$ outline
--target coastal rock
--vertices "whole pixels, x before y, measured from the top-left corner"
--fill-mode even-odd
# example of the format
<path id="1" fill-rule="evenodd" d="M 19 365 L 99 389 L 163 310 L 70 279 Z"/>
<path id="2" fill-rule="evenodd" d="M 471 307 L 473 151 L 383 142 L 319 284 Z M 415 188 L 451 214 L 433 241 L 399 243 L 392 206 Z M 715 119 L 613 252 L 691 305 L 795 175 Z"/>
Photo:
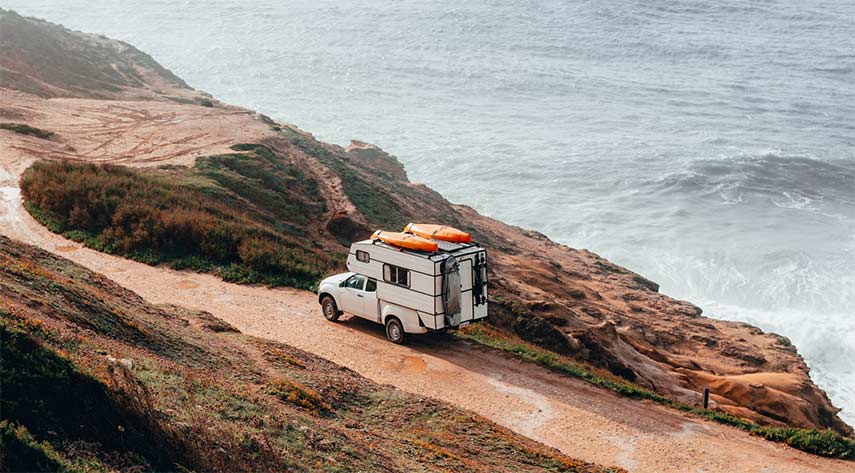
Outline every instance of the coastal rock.
<path id="1" fill-rule="evenodd" d="M 385 173 L 394 178 L 403 181 L 408 181 L 407 174 L 403 166 L 396 157 L 391 155 L 374 145 L 356 140 L 352 140 L 350 145 L 345 150 L 346 156 L 355 161 L 369 168 Z"/>

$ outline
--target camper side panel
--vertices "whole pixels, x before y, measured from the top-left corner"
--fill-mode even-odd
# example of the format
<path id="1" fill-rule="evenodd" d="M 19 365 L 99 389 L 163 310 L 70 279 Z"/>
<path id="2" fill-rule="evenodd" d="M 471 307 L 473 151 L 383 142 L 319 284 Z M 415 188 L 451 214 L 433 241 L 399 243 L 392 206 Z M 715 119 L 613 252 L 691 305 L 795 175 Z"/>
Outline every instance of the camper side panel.
<path id="1" fill-rule="evenodd" d="M 373 244 L 369 241 L 353 243 L 346 263 L 349 270 L 377 280 L 377 298 L 386 303 L 417 311 L 422 322 L 427 328 L 438 329 L 435 311 L 438 294 L 434 291 L 436 279 L 440 279 L 433 272 L 434 266 L 432 262 L 423 256 L 411 254 L 382 244 Z M 407 271 L 406 285 L 402 285 L 387 278 L 387 272 L 383 269 L 387 264 Z"/>

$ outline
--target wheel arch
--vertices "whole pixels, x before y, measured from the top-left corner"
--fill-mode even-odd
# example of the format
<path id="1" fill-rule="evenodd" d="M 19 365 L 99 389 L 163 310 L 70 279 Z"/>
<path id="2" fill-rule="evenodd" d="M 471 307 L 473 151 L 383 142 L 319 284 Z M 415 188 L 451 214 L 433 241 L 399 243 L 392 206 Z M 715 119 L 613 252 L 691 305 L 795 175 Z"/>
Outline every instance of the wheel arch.
<path id="1" fill-rule="evenodd" d="M 319 293 L 318 299 L 318 303 L 322 303 L 324 297 L 329 297 L 333 299 L 333 301 L 337 303 L 335 296 L 332 293 L 325 291 Z"/>

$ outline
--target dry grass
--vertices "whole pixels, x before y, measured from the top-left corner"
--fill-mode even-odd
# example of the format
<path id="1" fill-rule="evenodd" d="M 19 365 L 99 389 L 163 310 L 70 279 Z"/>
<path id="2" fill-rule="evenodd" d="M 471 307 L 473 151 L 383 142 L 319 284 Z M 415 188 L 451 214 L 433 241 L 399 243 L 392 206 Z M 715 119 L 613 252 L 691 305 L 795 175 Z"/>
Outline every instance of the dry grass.
<path id="1" fill-rule="evenodd" d="M 332 410 L 332 406 L 323 400 L 315 389 L 308 388 L 290 379 L 280 379 L 270 383 L 267 388 L 267 393 L 275 396 L 281 400 L 302 408 L 307 410 L 317 416 L 323 413 L 328 413 Z"/>
<path id="2" fill-rule="evenodd" d="M 0 238 L 0 335 L 2 395 L 0 409 L 7 430 L 0 432 L 24 447 L 6 464 L 29 465 L 23 470 L 46 469 L 39 466 L 54 458 L 67 471 L 167 470 L 222 471 L 435 471 L 440 468 L 450 471 L 608 471 L 593 465 L 574 470 L 565 467 L 575 461 L 454 407 L 378 385 L 350 371 L 292 347 L 235 333 L 208 330 L 195 319 L 213 317 L 172 307 L 155 307 L 108 280 L 48 253 Z"/>

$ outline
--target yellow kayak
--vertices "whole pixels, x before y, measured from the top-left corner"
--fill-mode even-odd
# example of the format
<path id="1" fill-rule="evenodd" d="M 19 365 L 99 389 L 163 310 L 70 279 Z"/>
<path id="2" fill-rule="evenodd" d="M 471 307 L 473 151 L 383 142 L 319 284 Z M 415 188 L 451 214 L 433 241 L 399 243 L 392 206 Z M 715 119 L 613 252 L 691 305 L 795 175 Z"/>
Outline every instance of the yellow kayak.
<path id="1" fill-rule="evenodd" d="M 470 234 L 449 226 L 432 224 L 424 224 L 410 223 L 402 230 L 406 233 L 410 233 L 428 239 L 432 239 L 458 243 L 471 243 L 471 236 Z"/>
<path id="2" fill-rule="evenodd" d="M 379 240 L 386 243 L 403 248 L 421 251 L 434 252 L 438 251 L 438 244 L 434 241 L 409 233 L 391 232 L 387 231 L 377 230 L 371 235 L 371 240 Z"/>

